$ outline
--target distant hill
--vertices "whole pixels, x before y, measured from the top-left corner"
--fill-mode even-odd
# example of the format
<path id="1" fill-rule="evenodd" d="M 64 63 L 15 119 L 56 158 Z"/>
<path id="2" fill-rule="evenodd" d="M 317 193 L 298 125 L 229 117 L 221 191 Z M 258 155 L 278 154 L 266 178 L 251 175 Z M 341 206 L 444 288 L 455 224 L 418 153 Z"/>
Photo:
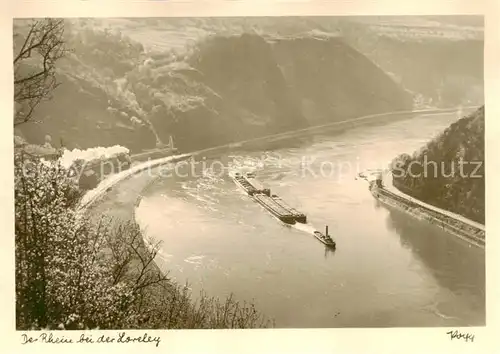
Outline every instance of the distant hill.
<path id="1" fill-rule="evenodd" d="M 462 215 L 480 223 L 485 223 L 485 171 L 484 148 L 484 119 L 485 109 L 483 105 L 480 109 L 450 125 L 445 131 L 412 156 L 405 154 L 398 156 L 393 162 L 393 182 L 395 187 L 408 194 L 425 202 Z M 464 162 L 461 169 L 461 161 Z"/>
<path id="2" fill-rule="evenodd" d="M 209 147 L 278 132 L 353 118 L 358 116 L 423 106 L 452 106 L 482 102 L 482 28 L 464 29 L 416 18 L 414 25 L 403 27 L 392 19 L 375 26 L 364 19 L 345 19 L 322 17 L 288 18 L 254 18 L 90 19 L 66 20 L 66 40 L 73 53 L 58 64 L 58 75 L 62 84 L 55 92 L 52 100 L 39 105 L 35 118 L 40 122 L 23 125 L 15 132 L 30 143 L 42 144 L 46 134 L 70 149 L 120 145 L 129 148 L 132 153 L 140 152 L 166 142 L 171 134 L 180 151 Z M 24 22 L 16 19 L 14 26 L 15 33 L 22 33 Z"/>

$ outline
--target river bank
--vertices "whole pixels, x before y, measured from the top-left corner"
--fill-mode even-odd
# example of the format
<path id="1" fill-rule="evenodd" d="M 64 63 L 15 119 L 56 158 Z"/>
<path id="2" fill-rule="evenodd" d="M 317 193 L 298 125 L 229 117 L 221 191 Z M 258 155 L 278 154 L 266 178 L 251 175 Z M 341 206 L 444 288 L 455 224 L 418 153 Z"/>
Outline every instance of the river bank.
<path id="1" fill-rule="evenodd" d="M 230 171 L 254 172 L 260 181 L 293 206 L 306 214 L 311 225 L 320 230 L 326 225 L 339 246 L 336 252 L 326 252 L 325 247 L 304 230 L 285 227 L 241 193 L 230 177 L 219 168 L 206 172 L 160 178 L 145 191 L 136 212 L 136 220 L 147 236 L 163 241 L 160 267 L 167 270 L 180 284 L 188 280 L 195 294 L 201 289 L 214 296 L 223 297 L 232 291 L 239 300 L 252 301 L 265 314 L 275 319 L 278 328 L 316 328 L 414 326 L 455 326 L 480 325 L 484 323 L 483 269 L 484 251 L 465 242 L 426 221 L 422 221 L 377 202 L 364 184 L 354 180 L 355 171 L 348 177 L 345 168 L 320 169 L 340 162 L 365 169 L 386 166 L 399 151 L 413 151 L 458 118 L 454 113 L 403 119 L 396 117 L 388 124 L 363 125 L 354 129 L 329 129 L 314 135 L 288 139 L 265 141 L 250 147 L 233 148 L 226 152 L 214 151 L 195 158 L 210 167 L 219 162 Z M 305 171 L 303 156 L 309 162 Z"/>
<path id="2" fill-rule="evenodd" d="M 459 112 L 463 112 L 476 109 L 478 106 L 466 106 L 468 107 L 450 108 L 431 108 L 409 111 L 397 111 L 373 114 L 360 117 L 348 120 L 337 122 L 271 135 L 251 139 L 207 148 L 200 150 L 172 156 L 164 156 L 164 154 L 169 153 L 170 149 L 154 149 L 150 151 L 130 156 L 135 164 L 129 169 L 109 176 L 104 180 L 94 189 L 87 192 L 83 197 L 79 204 L 78 209 L 83 211 L 96 201 L 111 188 L 118 183 L 142 171 L 163 165 L 169 163 L 173 163 L 185 160 L 193 156 L 202 156 L 207 153 L 222 152 L 229 149 L 245 146 L 265 141 L 287 139 L 303 135 L 318 133 L 327 129 L 329 130 L 334 129 L 342 130 L 354 128 L 361 125 L 378 124 L 388 123 L 398 117 L 400 120 L 409 119 L 419 115 L 428 115 Z"/>
<path id="3" fill-rule="evenodd" d="M 91 204 L 85 210 L 86 216 L 90 217 L 91 221 L 96 224 L 104 217 L 112 223 L 111 227 L 116 227 L 120 225 L 125 225 L 136 226 L 134 211 L 140 200 L 142 190 L 153 180 L 148 171 L 142 171 L 134 174 L 114 184 L 112 189 L 108 189 L 99 196 L 99 200 Z M 150 271 L 156 275 L 161 275 L 162 273 L 156 262 L 152 262 L 149 266 Z M 147 246 L 146 240 L 144 238 L 141 246 L 141 251 L 145 250 Z M 135 259 L 134 264 L 140 260 Z"/>
<path id="4" fill-rule="evenodd" d="M 144 273 L 151 279 L 167 278 L 160 287 L 152 286 L 145 290 L 147 296 L 166 306 L 167 315 L 158 308 L 151 308 L 150 312 L 159 311 L 156 316 L 167 319 L 157 328 L 162 329 L 172 328 L 187 329 L 265 328 L 274 326 L 274 320 L 257 310 L 251 302 L 242 302 L 233 297 L 232 293 L 225 296 L 215 297 L 202 291 L 198 294 L 193 293 L 190 288 L 189 282 L 181 283 L 170 277 L 168 269 L 163 268 L 159 265 L 157 257 L 161 257 L 161 252 L 157 247 L 157 240 L 149 239 L 141 229 L 142 242 L 136 251 L 147 254 L 148 249 L 156 257 L 147 266 Z M 112 227 L 135 227 L 140 228 L 135 219 L 135 211 L 142 198 L 142 193 L 157 179 L 148 169 L 131 175 L 117 183 L 111 190 L 106 190 L 96 203 L 91 204 L 86 210 L 86 214 L 95 224 L 104 216 L 111 219 Z M 132 255 L 131 263 L 127 271 L 129 276 L 135 277 L 139 272 L 143 272 L 142 268 L 144 260 L 139 256 Z"/>
<path id="5" fill-rule="evenodd" d="M 384 173 L 384 177 L 378 185 L 376 179 L 368 180 L 370 191 L 375 198 L 382 203 L 390 207 L 398 209 L 416 218 L 430 223 L 467 242 L 472 245 L 485 249 L 485 231 L 484 226 L 462 217 L 436 207 L 430 206 L 397 190 L 391 183 L 391 179 L 387 177 L 390 173 Z"/>
<path id="6" fill-rule="evenodd" d="M 245 146 L 269 140 L 276 140 L 287 139 L 302 135 L 313 134 L 325 129 L 338 129 L 342 130 L 356 127 L 361 125 L 382 124 L 392 121 L 396 115 L 400 119 L 410 119 L 419 115 L 430 115 L 475 110 L 475 106 L 469 107 L 439 109 L 432 108 L 410 111 L 391 112 L 364 116 L 349 120 L 277 134 L 209 148 L 179 155 L 162 157 L 160 153 L 168 151 L 159 149 L 153 151 L 154 155 L 147 154 L 148 161 L 142 160 L 146 155 L 140 154 L 140 158 L 132 160 L 137 163 L 129 169 L 108 177 L 95 188 L 84 195 L 78 207 L 82 214 L 88 213 L 94 217 L 106 215 L 114 219 L 119 219 L 126 222 L 135 222 L 135 209 L 141 200 L 141 193 L 146 186 L 154 180 L 152 169 L 170 163 L 180 162 L 196 156 L 203 156 L 207 153 L 221 152 L 232 148 Z M 423 213 L 428 215 L 427 219 L 439 224 L 450 232 L 462 238 L 469 239 L 476 245 L 484 245 L 484 231 L 478 233 L 479 237 L 465 237 L 462 230 L 467 226 L 460 225 L 460 221 L 450 222 L 450 218 L 431 216 L 430 210 Z M 421 208 L 410 208 L 396 197 L 386 192 L 378 198 L 382 201 L 393 206 L 398 206 L 415 216 L 421 218 L 422 212 Z M 151 161 L 151 156 L 158 157 Z"/>
<path id="7" fill-rule="evenodd" d="M 101 181 L 97 187 L 89 191 L 83 196 L 78 205 L 77 208 L 81 213 L 85 213 L 88 208 L 110 190 L 117 184 L 145 171 L 150 172 L 153 168 L 170 163 L 174 163 L 188 159 L 192 154 L 183 154 L 179 155 L 169 156 L 153 160 L 149 160 L 145 162 L 142 162 L 128 169 L 112 175 Z"/>
<path id="8" fill-rule="evenodd" d="M 316 162 L 310 167 L 314 170 L 331 159 L 366 162 L 385 161 L 401 150 L 413 150 L 456 118 L 456 113 L 451 113 L 440 118 L 432 116 L 413 119 L 379 117 L 392 122 L 351 129 L 328 129 L 328 133 L 320 132 L 312 139 L 305 135 L 299 147 L 294 138 L 288 141 L 276 137 L 250 148 L 245 145 L 228 148 L 229 152 L 215 149 L 193 153 L 196 160 L 206 157 L 208 166 L 211 159 L 233 166 L 255 166 L 260 178 L 296 206 L 308 213 L 314 225 L 329 225 L 342 247 L 334 254 L 326 254 L 323 247 L 299 230 L 284 228 L 236 193 L 234 184 L 227 177 L 219 178 L 212 175 L 159 178 L 148 188 L 151 178 L 137 174 L 138 187 L 130 185 L 130 180 L 124 179 L 109 190 L 101 189 L 104 196 L 95 203 L 97 215 L 111 211 L 122 218 L 135 216 L 145 238 L 151 237 L 162 242 L 159 266 L 179 284 L 188 281 L 193 294 L 203 291 L 222 300 L 232 292 L 238 300 L 255 302 L 258 309 L 275 320 L 278 327 L 314 327 L 466 325 L 481 324 L 484 318 L 481 273 L 483 257 L 479 248 L 469 248 L 467 243 L 429 224 L 403 215 L 388 215 L 387 211 L 373 206 L 373 196 L 353 180 L 336 182 L 336 176 L 321 178 L 301 174 L 300 156 L 308 156 Z M 276 152 L 281 159 L 266 159 L 266 166 L 260 166 L 262 154 L 269 149 Z M 296 287 L 297 282 L 308 277 L 308 287 Z M 360 224 L 357 215 L 363 215 L 365 221 Z M 141 204 L 136 208 L 132 207 L 139 199 Z M 359 267 L 358 259 L 363 259 L 364 265 Z"/>

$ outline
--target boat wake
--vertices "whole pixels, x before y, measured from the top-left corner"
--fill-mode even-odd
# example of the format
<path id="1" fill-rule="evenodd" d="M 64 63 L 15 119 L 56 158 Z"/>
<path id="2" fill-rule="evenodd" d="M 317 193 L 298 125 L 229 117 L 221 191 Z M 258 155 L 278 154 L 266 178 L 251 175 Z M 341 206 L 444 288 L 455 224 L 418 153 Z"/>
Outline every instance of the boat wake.
<path id="1" fill-rule="evenodd" d="M 325 234 L 324 234 L 318 230 L 313 226 L 309 224 L 295 223 L 297 224 L 290 226 L 309 235 L 315 236 L 316 238 L 326 245 L 335 248 L 335 243 L 328 234 L 327 229 Z"/>
<path id="2" fill-rule="evenodd" d="M 188 258 L 184 259 L 184 262 L 197 265 L 201 265 L 203 263 L 203 259 L 206 257 L 203 255 L 193 255 L 195 256 L 186 257 Z"/>
<path id="3" fill-rule="evenodd" d="M 317 230 L 312 226 L 308 224 L 306 215 L 287 205 L 278 195 L 272 194 L 270 189 L 261 184 L 255 177 L 255 173 L 248 173 L 244 174 L 237 172 L 232 175 L 233 180 L 240 188 L 246 192 L 248 196 L 256 202 L 273 216 L 289 227 L 292 227 L 296 229 L 312 235 L 324 244 L 331 247 L 335 247 L 335 243 L 328 233 L 328 227 L 326 225 L 325 234 Z"/>
<path id="4" fill-rule="evenodd" d="M 316 230 L 317 232 L 316 228 L 309 224 L 295 223 L 292 227 L 298 230 L 312 235 Z"/>

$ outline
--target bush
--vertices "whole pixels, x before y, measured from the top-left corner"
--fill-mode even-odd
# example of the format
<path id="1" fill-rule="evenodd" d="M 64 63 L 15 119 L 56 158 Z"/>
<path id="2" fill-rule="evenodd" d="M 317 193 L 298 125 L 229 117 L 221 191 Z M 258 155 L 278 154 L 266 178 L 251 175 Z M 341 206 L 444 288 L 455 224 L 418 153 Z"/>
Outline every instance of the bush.
<path id="1" fill-rule="evenodd" d="M 75 211 L 77 188 L 67 177 L 67 171 L 60 166 L 43 164 L 21 153 L 15 153 L 15 197 L 16 289 L 16 325 L 18 330 L 39 329 L 94 329 L 228 328 L 266 327 L 270 324 L 256 310 L 252 304 L 241 304 L 230 297 L 223 301 L 201 294 L 198 300 L 193 300 L 187 286 L 178 286 L 157 268 L 154 261 L 159 249 L 159 243 L 148 242 L 146 247 L 138 226 L 130 222 L 120 223 L 104 217 L 96 223 Z"/>

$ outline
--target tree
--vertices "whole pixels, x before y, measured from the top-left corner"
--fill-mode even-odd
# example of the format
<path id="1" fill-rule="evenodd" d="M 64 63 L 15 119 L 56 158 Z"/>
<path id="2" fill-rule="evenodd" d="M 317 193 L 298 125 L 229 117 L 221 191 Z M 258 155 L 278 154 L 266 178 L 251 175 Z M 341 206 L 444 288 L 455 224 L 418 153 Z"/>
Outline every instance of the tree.
<path id="1" fill-rule="evenodd" d="M 28 122 L 32 117 L 33 111 L 41 101 L 51 98 L 51 93 L 59 84 L 56 78 L 56 62 L 63 57 L 68 51 L 66 48 L 64 38 L 64 19 L 34 19 L 30 24 L 26 35 L 24 36 L 20 33 L 14 33 L 14 57 L 13 61 L 14 69 L 14 99 L 16 106 L 14 117 L 14 126 Z"/>
<path id="2" fill-rule="evenodd" d="M 160 244 L 151 240 L 144 240 L 139 226 L 133 222 L 118 222 L 106 217 L 94 219 L 76 209 L 79 198 L 78 190 L 67 176 L 69 172 L 56 162 L 47 164 L 20 151 L 15 153 L 15 220 L 16 326 L 17 330 L 42 329 L 88 329 L 226 328 L 242 328 L 265 327 L 272 324 L 255 309 L 253 304 L 240 303 L 231 296 L 224 300 L 208 297 L 203 292 L 197 300 L 192 299 L 187 287 L 178 285 L 157 267 L 155 262 Z"/>

